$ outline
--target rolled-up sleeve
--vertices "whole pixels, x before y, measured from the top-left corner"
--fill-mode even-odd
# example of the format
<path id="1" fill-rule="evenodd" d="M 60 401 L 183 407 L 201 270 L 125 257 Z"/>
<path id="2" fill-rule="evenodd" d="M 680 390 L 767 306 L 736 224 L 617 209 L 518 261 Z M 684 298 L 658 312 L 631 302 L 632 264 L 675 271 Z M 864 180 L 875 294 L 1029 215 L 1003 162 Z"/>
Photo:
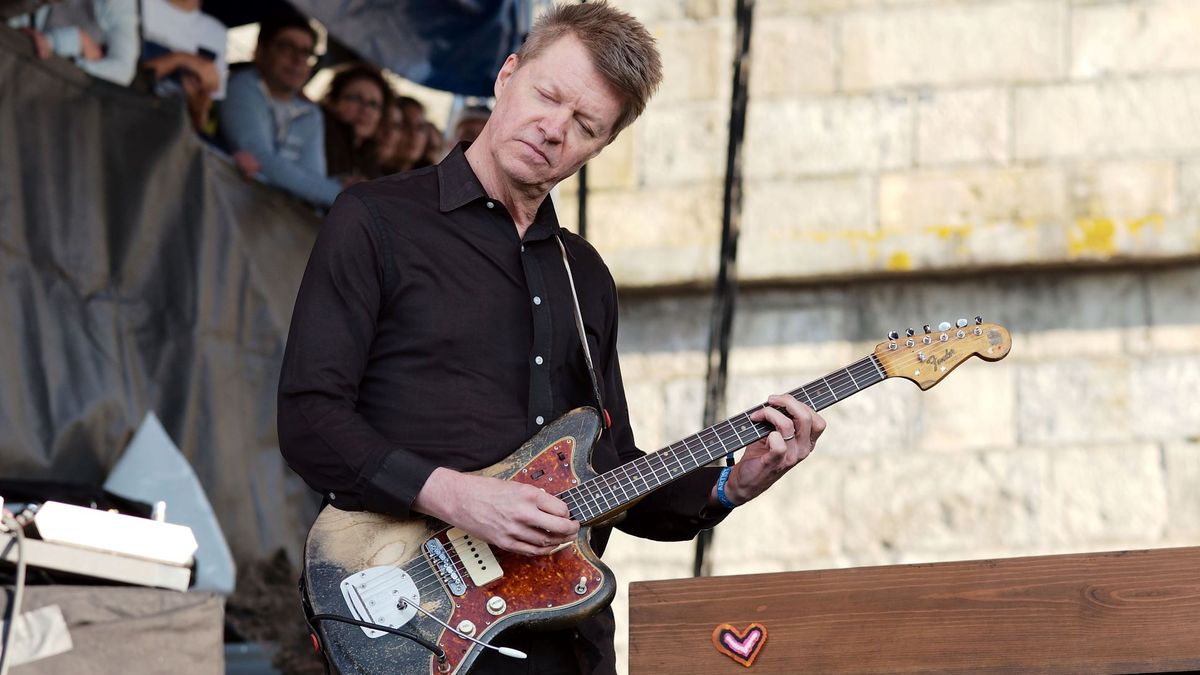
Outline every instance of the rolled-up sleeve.
<path id="1" fill-rule="evenodd" d="M 352 510 L 367 510 L 407 518 L 411 504 L 436 466 L 385 438 L 356 411 L 359 388 L 374 339 L 378 314 L 385 294 L 379 236 L 373 216 L 358 197 L 346 193 L 336 201 L 324 223 L 309 260 L 296 301 L 281 371 L 278 402 L 278 426 L 281 451 L 289 466 L 336 507 Z"/>

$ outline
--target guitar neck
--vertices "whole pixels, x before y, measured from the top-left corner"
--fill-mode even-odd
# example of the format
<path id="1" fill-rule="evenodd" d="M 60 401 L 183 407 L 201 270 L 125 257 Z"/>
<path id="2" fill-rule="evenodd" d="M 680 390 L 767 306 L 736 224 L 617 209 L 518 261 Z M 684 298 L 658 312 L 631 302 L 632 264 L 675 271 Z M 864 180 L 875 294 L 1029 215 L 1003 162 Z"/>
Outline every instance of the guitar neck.
<path id="1" fill-rule="evenodd" d="M 600 522 L 621 511 L 650 492 L 704 466 L 725 455 L 766 437 L 775 428 L 770 423 L 752 421 L 749 416 L 756 408 L 742 412 L 637 460 L 622 465 L 558 495 L 568 505 L 573 519 L 585 524 Z M 788 393 L 818 412 L 888 377 L 876 356 L 872 354 L 842 369 L 831 372 Z"/>

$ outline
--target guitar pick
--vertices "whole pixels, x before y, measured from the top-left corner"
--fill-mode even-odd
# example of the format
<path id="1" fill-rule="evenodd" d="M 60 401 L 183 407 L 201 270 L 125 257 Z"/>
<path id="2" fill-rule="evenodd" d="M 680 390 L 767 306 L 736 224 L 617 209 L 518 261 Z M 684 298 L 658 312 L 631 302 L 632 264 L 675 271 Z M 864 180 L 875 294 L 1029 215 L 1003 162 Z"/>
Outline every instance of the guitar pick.
<path id="1" fill-rule="evenodd" d="M 765 626 L 754 621 L 744 631 L 740 631 L 729 624 L 725 623 L 717 626 L 712 633 L 712 642 L 718 651 L 746 667 L 752 666 L 762 649 L 767 639 L 767 632 Z"/>

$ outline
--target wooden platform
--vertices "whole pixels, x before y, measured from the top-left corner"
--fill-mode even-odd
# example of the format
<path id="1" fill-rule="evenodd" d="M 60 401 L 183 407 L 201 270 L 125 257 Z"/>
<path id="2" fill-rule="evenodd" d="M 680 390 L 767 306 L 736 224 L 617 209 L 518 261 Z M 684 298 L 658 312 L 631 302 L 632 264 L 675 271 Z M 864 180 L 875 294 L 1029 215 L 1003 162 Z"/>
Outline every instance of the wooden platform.
<path id="1" fill-rule="evenodd" d="M 1055 556 L 643 582 L 630 584 L 630 674 L 789 673 L 1130 673 L 1200 671 L 1200 547 Z M 718 653 L 710 640 L 714 628 L 723 622 L 742 629 L 756 621 L 767 627 L 768 638 L 757 661 L 749 669 Z"/>

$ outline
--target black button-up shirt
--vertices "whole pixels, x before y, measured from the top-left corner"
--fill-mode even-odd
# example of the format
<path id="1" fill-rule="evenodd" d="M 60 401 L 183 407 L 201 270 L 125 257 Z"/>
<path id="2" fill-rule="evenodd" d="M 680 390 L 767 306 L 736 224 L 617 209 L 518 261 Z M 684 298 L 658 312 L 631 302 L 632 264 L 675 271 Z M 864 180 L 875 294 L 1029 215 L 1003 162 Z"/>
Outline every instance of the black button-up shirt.
<path id="1" fill-rule="evenodd" d="M 550 198 L 545 200 L 522 240 L 504 205 L 486 194 L 459 146 L 440 165 L 361 184 L 343 193 L 334 204 L 315 243 L 297 298 L 281 374 L 278 419 L 281 449 L 290 466 L 336 507 L 406 516 L 430 473 L 439 466 L 470 472 L 503 460 L 545 424 L 577 406 L 597 405 L 582 353 L 568 278 L 556 236 L 563 237 L 571 264 L 588 341 L 612 425 L 593 449 L 592 465 L 600 473 L 642 456 L 633 439 L 616 351 L 618 312 L 614 280 L 598 254 L 586 241 L 559 227 Z M 665 540 L 689 539 L 720 520 L 724 512 L 703 513 L 718 470 L 705 468 L 655 492 L 632 508 L 620 528 L 636 535 Z M 592 545 L 601 554 L 609 536 L 606 528 L 595 528 Z M 606 645 L 611 653 L 611 618 Z M 606 639 L 589 633 L 586 641 Z"/>

